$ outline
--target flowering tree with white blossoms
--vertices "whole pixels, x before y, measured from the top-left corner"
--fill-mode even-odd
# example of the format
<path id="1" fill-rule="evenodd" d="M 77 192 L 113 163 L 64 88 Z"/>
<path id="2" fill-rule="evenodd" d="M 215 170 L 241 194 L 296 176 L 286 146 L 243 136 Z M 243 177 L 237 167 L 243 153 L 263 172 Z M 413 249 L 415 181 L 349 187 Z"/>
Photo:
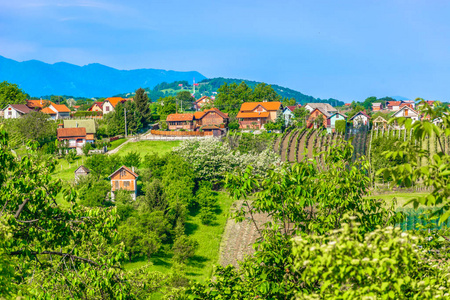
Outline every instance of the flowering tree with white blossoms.
<path id="1" fill-rule="evenodd" d="M 259 153 L 250 153 L 243 154 L 238 151 L 233 151 L 225 144 L 215 139 L 211 139 L 195 140 L 187 140 L 182 142 L 180 146 L 174 149 L 175 153 L 182 157 L 193 166 L 193 170 L 199 179 L 209 181 L 216 183 L 223 179 L 226 173 L 245 170 L 250 164 L 253 168 L 254 174 L 261 175 L 266 174 L 268 169 L 279 166 L 281 163 L 279 156 L 269 148 Z"/>

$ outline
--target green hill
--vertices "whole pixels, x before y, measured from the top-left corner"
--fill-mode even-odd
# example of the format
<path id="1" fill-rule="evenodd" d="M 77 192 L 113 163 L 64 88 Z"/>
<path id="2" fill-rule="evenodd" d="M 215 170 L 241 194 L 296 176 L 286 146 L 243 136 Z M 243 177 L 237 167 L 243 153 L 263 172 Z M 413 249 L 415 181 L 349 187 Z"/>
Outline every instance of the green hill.
<path id="1" fill-rule="evenodd" d="M 195 96 L 197 99 L 203 96 L 214 96 L 222 84 L 226 83 L 230 84 L 235 83 L 239 84 L 243 81 L 253 89 L 259 82 L 241 79 L 220 78 L 205 79 L 198 83 L 198 86 L 195 87 Z M 168 83 L 164 82 L 156 85 L 153 89 L 146 88 L 148 95 L 152 101 L 156 101 L 159 98 L 174 95 L 181 91 L 185 91 L 187 90 L 193 92 L 193 86 L 186 81 L 174 81 L 176 82 Z M 328 103 L 334 106 L 340 106 L 344 105 L 344 102 L 333 98 L 325 99 L 316 98 L 288 88 L 277 85 L 271 85 L 274 90 L 283 98 L 294 98 L 297 103 L 303 104 L 311 102 L 320 103 Z M 129 97 L 135 93 L 130 93 L 126 94 L 121 94 L 116 96 Z"/>

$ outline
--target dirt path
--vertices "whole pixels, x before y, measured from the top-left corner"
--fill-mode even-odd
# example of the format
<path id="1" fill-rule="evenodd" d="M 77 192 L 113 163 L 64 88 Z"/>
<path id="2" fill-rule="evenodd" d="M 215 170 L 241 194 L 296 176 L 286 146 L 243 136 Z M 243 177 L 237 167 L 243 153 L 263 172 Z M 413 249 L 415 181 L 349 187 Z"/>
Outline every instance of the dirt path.
<path id="1" fill-rule="evenodd" d="M 249 219 L 244 220 L 243 222 L 237 223 L 231 218 L 227 222 L 220 249 L 220 256 L 219 263 L 223 266 L 232 265 L 238 268 L 238 261 L 243 260 L 245 256 L 252 254 L 254 251 L 252 245 L 260 235 L 253 222 Z M 263 224 L 269 221 L 268 215 L 258 214 L 254 216 L 257 226 L 261 229 Z M 242 201 L 238 201 L 233 205 L 232 209 L 239 209 L 242 204 Z"/>
<path id="2" fill-rule="evenodd" d="M 289 143 L 291 133 L 288 133 L 282 143 L 281 148 L 282 146 L 281 153 L 281 161 L 286 161 L 286 153 Z"/>
<path id="3" fill-rule="evenodd" d="M 289 162 L 295 162 L 296 160 L 296 148 L 297 140 L 299 137 L 300 131 L 297 131 L 294 135 L 290 145 L 289 152 Z"/>
<path id="4" fill-rule="evenodd" d="M 307 154 L 308 158 L 312 158 L 313 156 L 314 143 L 314 139 L 316 138 L 318 131 L 319 130 L 314 130 L 314 131 L 310 137 L 308 143 L 308 149 Z"/>
<path id="5" fill-rule="evenodd" d="M 278 137 L 275 143 L 273 148 L 274 152 L 279 153 L 279 146 L 282 136 Z"/>
<path id="6" fill-rule="evenodd" d="M 307 131 L 309 130 L 305 131 L 299 142 L 298 152 L 297 161 L 299 162 L 303 159 L 304 155 L 303 156 L 304 150 L 306 139 L 307 136 L 309 131 Z"/>

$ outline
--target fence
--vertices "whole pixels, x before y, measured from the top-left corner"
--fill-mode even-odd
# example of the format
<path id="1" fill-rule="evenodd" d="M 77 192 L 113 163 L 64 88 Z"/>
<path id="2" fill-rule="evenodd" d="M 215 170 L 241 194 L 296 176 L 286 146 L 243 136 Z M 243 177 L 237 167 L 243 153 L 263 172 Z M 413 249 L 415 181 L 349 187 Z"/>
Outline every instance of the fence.
<path id="1" fill-rule="evenodd" d="M 430 229 L 442 229 L 450 227 L 450 218 L 446 220 L 446 221 L 439 225 L 439 218 L 437 217 L 429 219 L 431 212 L 439 209 L 437 208 L 420 208 L 416 209 L 410 208 L 403 208 L 396 210 L 404 213 L 405 218 L 401 223 L 397 224 L 396 223 L 396 227 L 400 227 L 403 231 L 410 230 L 418 230 L 423 228 L 422 226 L 432 227 Z"/>
<path id="2" fill-rule="evenodd" d="M 190 131 L 167 131 L 151 130 L 151 134 L 153 135 L 170 136 L 179 136 L 177 137 L 184 136 L 212 136 L 213 134 L 212 132 L 208 132 Z"/>

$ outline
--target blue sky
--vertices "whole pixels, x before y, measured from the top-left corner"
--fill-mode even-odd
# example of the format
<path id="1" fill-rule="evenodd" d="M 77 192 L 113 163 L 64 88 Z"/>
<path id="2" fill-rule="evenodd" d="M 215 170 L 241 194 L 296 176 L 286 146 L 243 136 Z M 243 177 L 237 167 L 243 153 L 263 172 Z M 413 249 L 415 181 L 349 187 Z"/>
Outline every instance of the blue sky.
<path id="1" fill-rule="evenodd" d="M 375 1 L 316 0 L 278 1 L 193 0 L 189 1 L 164 0 L 160 1 L 130 0 L 126 1 L 108 0 L 0 0 L 0 55 L 20 61 L 35 59 L 50 63 L 63 61 L 79 65 L 99 63 L 120 69 L 153 68 L 184 71 L 195 70 L 208 77 L 220 77 L 241 78 L 282 85 L 316 97 L 335 98 L 348 102 L 354 100 L 362 101 L 369 96 L 403 96 L 413 99 L 417 97 L 450 101 L 450 1 L 381 0 Z"/>

